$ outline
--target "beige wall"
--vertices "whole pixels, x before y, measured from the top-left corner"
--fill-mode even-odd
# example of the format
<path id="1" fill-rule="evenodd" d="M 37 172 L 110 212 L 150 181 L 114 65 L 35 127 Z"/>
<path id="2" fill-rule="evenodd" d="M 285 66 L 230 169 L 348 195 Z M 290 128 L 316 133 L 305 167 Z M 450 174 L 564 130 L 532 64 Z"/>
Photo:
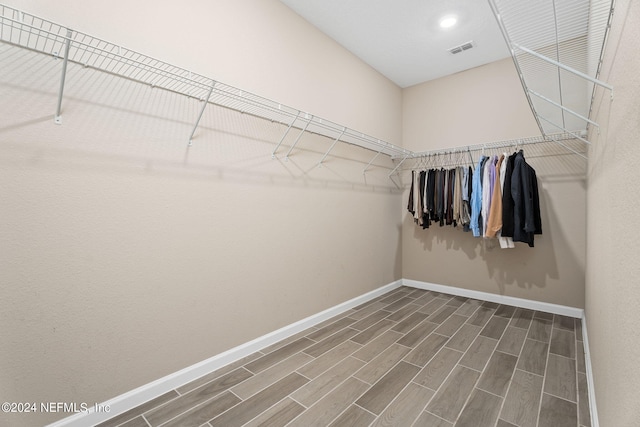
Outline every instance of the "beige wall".
<path id="1" fill-rule="evenodd" d="M 640 417 L 640 402 L 638 395 L 640 380 L 640 310 L 640 264 L 638 260 L 640 244 L 635 232 L 635 219 L 640 208 L 640 203 L 634 193 L 635 184 L 638 180 L 640 120 L 640 58 L 638 54 L 638 43 L 640 39 L 640 4 L 636 1 L 621 0 L 616 2 L 614 16 L 602 66 L 601 79 L 614 86 L 614 101 L 610 100 L 609 91 L 598 90 L 592 116 L 601 126 L 600 132 L 592 132 L 587 194 L 588 206 L 587 226 L 588 240 L 586 279 L 586 315 L 600 426 L 612 426 L 629 427 L 638 425 Z"/>
<path id="2" fill-rule="evenodd" d="M 403 194 L 403 278 L 428 282 L 582 308 L 584 304 L 585 227 L 585 177 L 586 161 L 552 144 L 525 147 L 525 157 L 536 170 L 539 178 L 543 235 L 536 237 L 535 249 L 519 242 L 514 250 L 505 250 L 456 229 L 436 226 L 426 230 L 415 225 L 405 209 L 408 193 Z M 507 59 L 403 90 L 403 135 L 406 148 L 416 151 L 454 147 L 539 135 L 539 131 L 523 92 L 511 59 Z M 404 175 L 405 183 L 411 182 L 408 170 Z M 480 153 L 473 152 L 475 162 Z"/>
<path id="3" fill-rule="evenodd" d="M 401 278 L 401 193 L 387 177 L 392 161 L 380 158 L 365 176 L 361 171 L 375 153 L 340 144 L 320 169 L 315 166 L 332 141 L 305 134 L 288 162 L 282 158 L 298 132 L 291 132 L 275 161 L 270 155 L 286 127 L 208 106 L 191 149 L 186 144 L 201 103 L 70 64 L 65 92 L 62 127 L 52 124 L 61 62 L 2 44 L 0 48 L 0 186 L 0 301 L 0 396 L 7 402 L 101 402 L 395 280 Z M 401 141 L 401 91 L 277 2 L 228 0 L 187 5 L 165 2 L 56 2 L 12 1 L 13 5 L 179 64 L 376 136 Z M 41 425 L 70 414 L 2 416 L 0 425 Z"/>

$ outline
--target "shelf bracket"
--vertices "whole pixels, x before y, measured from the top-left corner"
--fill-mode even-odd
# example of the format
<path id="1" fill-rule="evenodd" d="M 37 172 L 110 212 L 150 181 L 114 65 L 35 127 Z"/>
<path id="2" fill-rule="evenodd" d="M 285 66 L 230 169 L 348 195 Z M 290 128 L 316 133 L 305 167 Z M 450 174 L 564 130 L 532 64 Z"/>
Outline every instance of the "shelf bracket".
<path id="1" fill-rule="evenodd" d="M 313 116 L 311 116 L 308 120 L 304 127 L 297 137 L 293 144 L 290 148 L 285 157 L 285 161 L 288 161 L 289 156 L 297 144 L 300 140 L 302 136 L 306 131 L 313 118 Z"/>
<path id="2" fill-rule="evenodd" d="M 409 156 L 408 154 L 404 156 L 404 157 L 389 174 L 388 177 L 390 178 L 402 164 Z"/>
<path id="3" fill-rule="evenodd" d="M 58 99 L 56 111 L 54 118 L 54 123 L 58 125 L 62 125 L 62 119 L 61 112 L 63 95 L 65 83 L 66 75 L 69 53 L 72 34 L 72 30 L 67 29 L 67 34 L 65 42 L 65 48 L 62 69 L 60 86 L 58 95 Z"/>
<path id="4" fill-rule="evenodd" d="M 289 125 L 287 129 L 281 138 L 279 142 L 275 148 L 272 153 L 272 159 L 275 159 L 275 156 L 277 151 L 284 140 L 286 136 L 287 136 L 293 125 L 298 118 L 300 114 L 300 112 L 299 111 L 293 120 Z"/>
<path id="5" fill-rule="evenodd" d="M 566 107 L 530 89 L 527 90 L 535 96 L 573 115 L 578 118 L 587 122 L 599 128 L 599 124 L 595 122 L 586 117 L 583 116 Z"/>
<path id="6" fill-rule="evenodd" d="M 362 172 L 365 175 L 369 167 L 376 159 L 382 152 L 384 148 L 381 148 L 371 160 L 365 167 Z"/>
<path id="7" fill-rule="evenodd" d="M 600 80 L 594 78 L 588 75 L 566 65 L 545 56 L 539 53 L 515 43 L 512 43 L 513 46 L 520 50 L 536 57 L 540 59 L 558 67 L 564 70 L 572 73 L 580 77 L 609 90 L 613 93 L 613 86 L 610 85 Z"/>
<path id="8" fill-rule="evenodd" d="M 192 146 L 192 140 L 196 130 L 202 117 L 206 107 L 209 102 L 212 92 L 216 84 L 215 80 L 209 89 L 208 93 L 205 99 L 197 119 L 189 137 L 188 146 Z"/>
<path id="9" fill-rule="evenodd" d="M 567 133 L 589 145 L 591 144 L 590 142 L 579 135 L 573 132 L 568 130 L 562 126 L 559 125 L 542 116 L 538 115 L 539 118 L 555 127 L 563 130 Z"/>
<path id="10" fill-rule="evenodd" d="M 329 154 L 345 133 L 347 128 L 343 126 L 343 129 L 341 133 L 334 141 L 328 150 L 321 159 L 318 164 L 318 167 L 321 167 L 323 162 Z"/>

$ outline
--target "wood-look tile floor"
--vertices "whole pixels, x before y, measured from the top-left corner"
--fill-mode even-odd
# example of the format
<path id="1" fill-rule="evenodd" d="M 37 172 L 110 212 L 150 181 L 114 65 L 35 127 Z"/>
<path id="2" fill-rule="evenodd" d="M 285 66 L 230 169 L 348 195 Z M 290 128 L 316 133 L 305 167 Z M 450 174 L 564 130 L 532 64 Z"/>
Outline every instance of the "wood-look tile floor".
<path id="1" fill-rule="evenodd" d="M 406 287 L 401 287 L 155 399 L 101 424 L 101 427 L 150 427 L 313 426 L 552 427 L 591 427 L 580 320 L 566 317 Z"/>

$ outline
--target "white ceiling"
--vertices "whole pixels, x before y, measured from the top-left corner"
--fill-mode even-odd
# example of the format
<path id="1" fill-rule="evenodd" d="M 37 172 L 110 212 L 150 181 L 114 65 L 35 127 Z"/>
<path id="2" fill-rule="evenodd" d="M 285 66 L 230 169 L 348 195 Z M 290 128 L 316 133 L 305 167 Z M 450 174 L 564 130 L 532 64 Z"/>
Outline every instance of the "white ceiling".
<path id="1" fill-rule="evenodd" d="M 510 56 L 507 47 L 487 0 L 280 0 L 310 23 L 385 76 L 403 88 L 492 62 Z M 447 14 L 455 14 L 458 18 L 457 25 L 449 29 L 440 29 L 439 20 Z M 455 55 L 451 54 L 448 49 L 473 40 L 475 47 Z"/>

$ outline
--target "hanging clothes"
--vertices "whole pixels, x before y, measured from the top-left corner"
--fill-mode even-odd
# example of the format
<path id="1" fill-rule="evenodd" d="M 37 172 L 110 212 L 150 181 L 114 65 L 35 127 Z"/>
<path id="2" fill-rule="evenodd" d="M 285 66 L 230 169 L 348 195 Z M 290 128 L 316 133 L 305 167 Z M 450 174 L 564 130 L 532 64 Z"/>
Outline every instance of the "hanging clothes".
<path id="1" fill-rule="evenodd" d="M 484 168 L 483 174 L 482 191 L 482 232 L 483 237 L 487 238 L 487 228 L 493 191 L 495 172 L 495 163 L 498 157 L 494 156 L 488 159 Z"/>
<path id="2" fill-rule="evenodd" d="M 521 149 L 515 157 L 513 173 L 511 181 L 511 192 L 514 203 L 514 233 L 513 238 L 514 242 L 522 242 L 527 243 L 530 247 L 534 247 L 534 234 L 542 234 L 542 232 L 537 177 L 534 169 L 526 163 L 523 152 Z"/>
<path id="3" fill-rule="evenodd" d="M 500 246 L 503 249 L 514 248 L 515 246 L 512 237 L 504 236 L 503 229 L 504 224 L 502 222 L 503 218 L 504 206 L 502 206 L 502 212 L 500 212 L 501 220 L 500 218 L 500 223 L 502 227 L 496 234 L 498 238 Z M 504 160 L 503 161 L 500 168 L 500 187 L 502 195 L 502 201 L 506 200 L 505 199 L 505 184 L 507 165 L 509 158 L 508 153 L 503 153 Z M 510 187 L 507 187 L 506 191 L 510 191 Z"/>
<path id="4" fill-rule="evenodd" d="M 472 189 L 471 200 L 470 204 L 471 208 L 470 227 L 474 237 L 478 237 L 482 234 L 479 226 L 480 222 L 482 205 L 482 166 L 485 162 L 487 158 L 485 156 L 481 156 L 479 160 L 476 168 L 473 174 Z"/>
<path id="5" fill-rule="evenodd" d="M 442 167 L 412 172 L 412 177 L 407 208 L 416 223 L 424 229 L 429 228 L 434 221 L 442 225 L 461 226 L 464 231 L 472 231 L 473 237 L 498 238 L 502 248 L 514 248 L 514 242 L 526 242 L 530 247 L 534 247 L 534 235 L 542 233 L 537 177 L 535 171 L 525 160 L 523 150 L 509 156 L 505 153 L 499 156 L 481 156 L 475 169 L 469 166 L 446 169 Z"/>
<path id="6" fill-rule="evenodd" d="M 466 233 L 470 231 L 471 213 L 471 206 L 470 204 L 472 192 L 472 180 L 473 172 L 471 167 L 467 167 L 469 168 L 464 168 L 463 189 L 462 195 L 463 199 L 462 210 L 462 215 L 463 229 Z"/>
<path id="7" fill-rule="evenodd" d="M 505 173 L 505 178 L 503 192 L 503 210 L 502 214 L 503 220 L 503 226 L 501 235 L 504 237 L 508 237 L 513 238 L 514 228 L 514 202 L 511 191 L 511 183 L 516 153 L 514 153 L 508 157 Z"/>
<path id="8" fill-rule="evenodd" d="M 502 227 L 502 191 L 500 181 L 500 172 L 505 156 L 506 155 L 501 155 L 495 167 L 496 174 L 495 172 L 493 191 L 487 229 L 486 236 L 490 238 L 496 237 L 497 233 Z"/>

